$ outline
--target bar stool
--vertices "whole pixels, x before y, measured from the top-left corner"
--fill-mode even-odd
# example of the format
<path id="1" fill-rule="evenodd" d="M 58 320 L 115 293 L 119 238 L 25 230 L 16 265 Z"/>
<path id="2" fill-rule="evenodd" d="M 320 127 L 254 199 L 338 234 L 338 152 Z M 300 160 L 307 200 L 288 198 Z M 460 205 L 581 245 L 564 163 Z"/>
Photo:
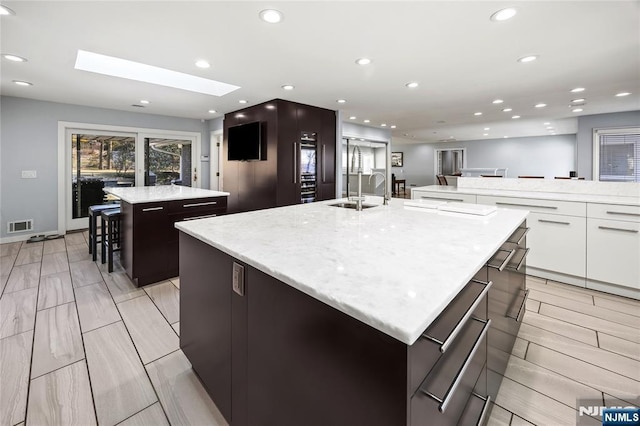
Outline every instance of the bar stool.
<path id="1" fill-rule="evenodd" d="M 105 210 L 101 212 L 101 243 L 102 247 L 101 262 L 103 264 L 108 260 L 108 273 L 113 272 L 113 253 L 120 250 L 121 209 L 115 209 Z"/>
<path id="2" fill-rule="evenodd" d="M 119 204 L 103 204 L 101 205 L 96 205 L 90 206 L 88 210 L 89 220 L 89 254 L 93 254 L 92 255 L 93 262 L 97 260 L 97 246 L 98 240 L 97 221 L 98 217 L 102 211 L 114 209 L 118 209 L 120 207 Z"/>

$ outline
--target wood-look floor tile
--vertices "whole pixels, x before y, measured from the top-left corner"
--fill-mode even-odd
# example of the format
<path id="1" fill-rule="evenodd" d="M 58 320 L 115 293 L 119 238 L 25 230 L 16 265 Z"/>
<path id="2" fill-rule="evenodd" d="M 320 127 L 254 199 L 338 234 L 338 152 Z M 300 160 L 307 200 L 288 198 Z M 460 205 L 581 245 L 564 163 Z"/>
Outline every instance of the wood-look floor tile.
<path id="1" fill-rule="evenodd" d="M 526 285 L 527 287 L 531 284 L 536 284 L 534 283 L 542 284 L 544 284 L 543 285 L 547 283 L 547 279 L 542 278 L 529 275 L 526 275 L 525 280 Z"/>
<path id="2" fill-rule="evenodd" d="M 30 330 L 34 328 L 36 309 L 37 287 L 11 293 L 4 293 L 0 299 L 0 338 L 4 338 Z"/>
<path id="3" fill-rule="evenodd" d="M 40 278 L 40 284 L 38 298 L 37 310 L 41 310 L 49 308 L 74 301 L 74 293 L 71 280 L 70 272 L 66 271 L 55 274 L 44 276 Z"/>
<path id="4" fill-rule="evenodd" d="M 67 245 L 67 253 L 69 262 L 72 263 L 82 261 L 92 261 L 92 255 L 88 253 L 88 245 L 84 244 L 77 245 Z"/>
<path id="5" fill-rule="evenodd" d="M 74 245 L 83 244 L 87 245 L 87 242 L 84 236 L 81 232 L 72 232 L 74 233 L 69 233 L 64 236 L 64 238 L 66 245 Z"/>
<path id="6" fill-rule="evenodd" d="M 630 395 L 626 396 L 622 399 L 614 397 L 605 393 L 603 393 L 605 405 L 609 407 L 614 406 L 621 407 L 631 406 L 640 407 L 640 397 L 638 394 Z"/>
<path id="7" fill-rule="evenodd" d="M 0 340 L 0 381 L 2 390 L 0 392 L 0 425 L 14 425 L 25 420 L 27 397 L 27 393 L 29 382 L 29 373 L 33 334 L 32 330 L 9 337 Z"/>
<path id="8" fill-rule="evenodd" d="M 509 426 L 511 422 L 512 413 L 499 406 L 492 402 L 492 407 L 488 421 L 486 426 Z"/>
<path id="9" fill-rule="evenodd" d="M 17 253 L 15 254 L 8 255 L 6 256 L 0 257 L 0 274 L 3 275 L 9 275 L 17 257 Z"/>
<path id="10" fill-rule="evenodd" d="M 42 260 L 43 245 L 37 245 L 27 244 L 22 247 L 18 253 L 16 260 L 14 265 L 23 265 L 31 263 L 36 263 Z"/>
<path id="11" fill-rule="evenodd" d="M 128 418 L 149 406 L 157 401 L 154 390 L 142 365 L 131 340 L 122 322 L 117 322 L 84 334 L 84 338 L 90 377 L 99 425 L 114 425 Z"/>
<path id="12" fill-rule="evenodd" d="M 506 377 L 503 380 L 498 394 L 496 403 L 520 417 L 529 420 L 537 425 L 571 425 L 575 424 L 576 416 L 576 410 L 549 397 L 533 390 Z M 584 423 L 586 424 L 601 425 L 594 418 L 593 422 Z"/>
<path id="13" fill-rule="evenodd" d="M 44 245 L 43 254 L 49 254 L 59 252 L 66 252 L 66 246 L 64 238 L 55 239 L 49 240 L 44 241 Z"/>
<path id="14" fill-rule="evenodd" d="M 622 303 L 626 303 L 635 305 L 640 307 L 640 301 L 638 300 L 625 297 L 600 291 L 596 290 L 579 287 L 564 283 L 548 280 L 547 285 L 558 288 L 573 292 L 581 293 L 589 295 L 596 296 L 603 298 L 607 298 L 618 301 Z"/>
<path id="15" fill-rule="evenodd" d="M 146 294 L 144 290 L 135 286 L 128 277 L 125 272 L 114 272 L 110 274 L 103 274 L 103 278 L 115 302 L 118 303 L 138 297 L 143 296 Z"/>
<path id="16" fill-rule="evenodd" d="M 179 350 L 147 365 L 146 368 L 157 392 L 161 403 L 171 424 L 216 425 L 228 425 L 223 417 L 204 389 L 202 385 L 192 369 L 190 364 L 182 351 Z"/>
<path id="17" fill-rule="evenodd" d="M 118 273 L 125 272 L 125 268 L 121 264 L 119 256 L 119 252 L 114 253 L 113 266 L 113 271 L 110 273 Z M 98 260 L 97 264 L 100 270 L 103 275 L 110 274 L 108 270 L 108 263 L 102 264 Z M 100 249 L 98 249 L 98 259 L 100 259 Z"/>
<path id="18" fill-rule="evenodd" d="M 110 294 L 104 282 L 87 286 L 80 287 L 75 290 L 76 301 L 81 328 L 83 333 L 121 320 L 121 318 Z"/>
<path id="19" fill-rule="evenodd" d="M 527 421 L 518 416 L 514 415 L 512 420 L 511 422 L 511 426 L 535 426 L 534 424 Z"/>
<path id="20" fill-rule="evenodd" d="M 571 291 L 568 289 L 551 286 L 534 281 L 527 284 L 527 288 L 538 291 L 557 296 L 568 301 L 571 300 L 591 305 L 593 305 L 593 296 L 579 292 Z"/>
<path id="21" fill-rule="evenodd" d="M 526 303 L 526 310 L 529 311 L 535 312 L 537 313 L 539 311 L 540 303 L 539 301 L 531 299 L 528 299 Z"/>
<path id="22" fill-rule="evenodd" d="M 180 322 L 175 322 L 177 323 L 172 324 L 172 327 L 175 331 L 178 336 L 180 336 Z"/>
<path id="23" fill-rule="evenodd" d="M 526 312 L 523 318 L 523 323 L 529 324 L 538 328 L 546 330 L 595 346 L 597 346 L 597 337 L 595 331 L 578 325 L 568 323 L 560 319 L 539 314 L 532 312 Z M 545 305 L 541 304 L 541 309 Z"/>
<path id="24" fill-rule="evenodd" d="M 177 276 L 176 278 L 169 279 L 179 290 L 180 288 L 180 280 Z"/>
<path id="25" fill-rule="evenodd" d="M 172 324 L 179 321 L 179 291 L 169 280 L 158 284 L 151 285 L 143 287 L 145 292 L 146 292 L 163 315 L 170 324 Z"/>
<path id="26" fill-rule="evenodd" d="M 156 403 L 127 419 L 118 425 L 119 426 L 168 426 L 169 424 L 160 403 Z"/>
<path id="27" fill-rule="evenodd" d="M 32 379 L 78 361 L 85 357 L 75 304 L 69 303 L 38 312 L 36 320 L 32 366 L 31 375 Z"/>
<path id="28" fill-rule="evenodd" d="M 505 376 L 516 382 L 565 404 L 570 407 L 575 407 L 577 399 L 596 399 L 601 397 L 601 392 L 564 376 L 517 357 L 511 356 L 509 360 L 507 368 L 505 372 Z"/>
<path id="29" fill-rule="evenodd" d="M 631 327 L 618 323 L 609 321 L 586 314 L 567 309 L 542 303 L 540 310 L 540 314 L 549 317 L 555 318 L 565 322 L 599 331 L 638 343 L 640 343 L 640 334 L 637 327 Z M 525 315 L 531 314 L 528 311 Z"/>
<path id="30" fill-rule="evenodd" d="M 70 263 L 70 267 L 73 286 L 76 288 L 97 283 L 103 282 L 102 276 L 95 262 L 88 260 L 81 261 Z"/>
<path id="31" fill-rule="evenodd" d="M 536 344 L 531 342 L 527 353 L 526 360 L 547 369 L 599 390 L 617 397 L 622 397 L 628 395 L 637 394 L 640 387 L 640 383 L 637 381 L 586 362 Z"/>
<path id="32" fill-rule="evenodd" d="M 640 361 L 640 344 L 623 339 L 600 332 L 599 331 L 598 338 L 600 347 L 609 351 Z"/>
<path id="33" fill-rule="evenodd" d="M 44 254 L 42 260 L 42 264 L 40 274 L 41 276 L 54 274 L 60 272 L 69 271 L 69 265 L 66 252 L 55 252 L 57 253 Z"/>
<path id="34" fill-rule="evenodd" d="M 148 363 L 172 352 L 179 348 L 179 340 L 174 331 L 147 295 L 122 302 L 117 305 L 121 315 L 142 360 L 144 364 Z"/>
<path id="35" fill-rule="evenodd" d="M 42 425 L 88 426 L 97 424 L 95 416 L 86 364 L 84 360 L 82 360 L 32 380 L 29 395 L 29 409 L 27 415 L 27 424 Z"/>
<path id="36" fill-rule="evenodd" d="M 631 315 L 636 316 L 640 316 L 640 305 L 636 306 L 625 301 L 615 300 L 610 298 L 606 298 L 598 296 L 594 296 L 595 305 L 599 307 L 604 308 Z"/>
<path id="37" fill-rule="evenodd" d="M 591 316 L 591 317 L 598 318 L 617 323 L 635 327 L 640 329 L 640 317 L 635 316 L 589 304 L 579 302 L 533 289 L 530 289 L 529 298 L 551 305 L 563 308 Z"/>
<path id="38" fill-rule="evenodd" d="M 37 288 L 40 278 L 40 263 L 33 263 L 24 265 L 14 266 L 8 279 L 5 289 L 5 293 L 9 293 L 23 290 L 31 288 Z"/>
<path id="39" fill-rule="evenodd" d="M 12 256 L 16 256 L 19 251 L 22 244 L 22 242 L 13 242 L 15 243 L 10 243 L 0 244 L 0 257 Z"/>
<path id="40" fill-rule="evenodd" d="M 618 354 L 590 345 L 544 330 L 523 323 L 519 333 L 519 337 L 556 351 L 582 360 L 633 379 L 640 381 L 640 362 Z"/>
<path id="41" fill-rule="evenodd" d="M 515 341 L 511 354 L 517 357 L 524 359 L 526 354 L 526 351 L 528 347 L 529 341 L 518 337 Z"/>

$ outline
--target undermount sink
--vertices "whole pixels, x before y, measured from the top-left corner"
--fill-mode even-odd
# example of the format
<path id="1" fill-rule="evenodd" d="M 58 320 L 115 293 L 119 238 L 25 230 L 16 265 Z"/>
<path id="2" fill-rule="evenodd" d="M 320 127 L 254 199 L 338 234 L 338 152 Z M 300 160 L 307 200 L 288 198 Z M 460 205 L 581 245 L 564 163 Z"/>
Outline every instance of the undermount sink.
<path id="1" fill-rule="evenodd" d="M 356 203 L 354 202 L 338 202 L 340 203 L 329 204 L 329 206 L 345 208 L 354 209 L 355 211 L 356 207 Z M 366 204 L 362 203 L 362 209 L 369 209 L 367 208 L 377 207 L 377 205 L 375 204 Z"/>

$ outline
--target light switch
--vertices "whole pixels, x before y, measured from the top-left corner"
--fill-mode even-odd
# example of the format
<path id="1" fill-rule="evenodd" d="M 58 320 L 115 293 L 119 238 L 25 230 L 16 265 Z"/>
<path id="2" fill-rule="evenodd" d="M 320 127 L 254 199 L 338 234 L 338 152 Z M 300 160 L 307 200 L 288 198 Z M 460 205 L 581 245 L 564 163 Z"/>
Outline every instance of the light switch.
<path id="1" fill-rule="evenodd" d="M 233 291 L 239 295 L 243 297 L 245 292 L 244 273 L 244 266 L 234 262 L 233 265 L 233 275 L 232 282 Z"/>
<path id="2" fill-rule="evenodd" d="M 23 170 L 21 173 L 21 177 L 24 179 L 33 179 L 37 178 L 37 174 L 36 170 Z"/>

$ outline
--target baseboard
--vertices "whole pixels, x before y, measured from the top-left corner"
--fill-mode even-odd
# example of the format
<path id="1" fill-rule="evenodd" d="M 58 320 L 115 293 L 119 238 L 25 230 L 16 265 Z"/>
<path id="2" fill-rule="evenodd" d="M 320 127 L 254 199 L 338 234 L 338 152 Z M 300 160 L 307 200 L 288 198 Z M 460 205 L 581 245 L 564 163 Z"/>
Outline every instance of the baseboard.
<path id="1" fill-rule="evenodd" d="M 586 277 L 579 277 L 547 270 L 537 268 L 526 265 L 526 274 L 542 278 L 560 282 L 584 288 L 586 287 Z"/>
<path id="2" fill-rule="evenodd" d="M 633 288 L 629 287 L 624 287 L 614 284 L 591 280 L 587 279 L 586 284 L 587 288 L 595 290 L 613 294 L 630 298 L 640 300 L 640 289 Z"/>
<path id="3" fill-rule="evenodd" d="M 17 235 L 19 236 L 4 237 L 0 238 L 0 244 L 12 243 L 17 242 L 30 240 L 29 239 L 34 236 L 41 235 L 49 236 L 52 235 L 58 235 L 58 231 L 47 231 L 41 232 L 31 234 Z"/>

